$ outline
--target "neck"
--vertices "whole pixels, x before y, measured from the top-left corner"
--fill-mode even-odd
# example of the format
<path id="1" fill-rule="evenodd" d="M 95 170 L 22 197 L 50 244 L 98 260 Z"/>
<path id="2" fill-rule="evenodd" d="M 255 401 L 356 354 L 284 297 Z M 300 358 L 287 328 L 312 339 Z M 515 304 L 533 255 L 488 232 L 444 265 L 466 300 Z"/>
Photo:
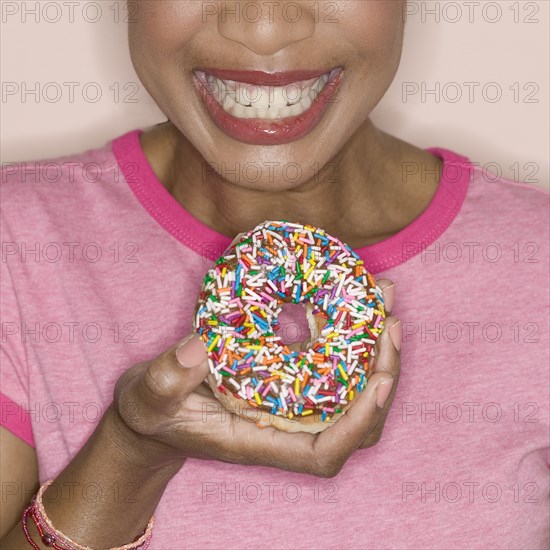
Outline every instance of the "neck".
<path id="1" fill-rule="evenodd" d="M 340 152 L 315 175 L 297 188 L 280 191 L 262 191 L 245 188 L 213 172 L 204 170 L 204 159 L 186 138 L 169 122 L 142 134 L 142 146 L 156 174 L 169 191 L 182 206 L 202 222 L 219 232 L 231 237 L 269 219 L 282 219 L 320 227 L 337 236 L 354 248 L 368 245 L 388 237 L 406 226 L 423 211 L 437 188 L 439 160 L 426 152 L 404 143 L 376 129 L 368 119 Z M 410 177 L 404 182 L 403 167 L 405 162 L 426 162 L 428 170 L 436 168 L 432 177 Z"/>

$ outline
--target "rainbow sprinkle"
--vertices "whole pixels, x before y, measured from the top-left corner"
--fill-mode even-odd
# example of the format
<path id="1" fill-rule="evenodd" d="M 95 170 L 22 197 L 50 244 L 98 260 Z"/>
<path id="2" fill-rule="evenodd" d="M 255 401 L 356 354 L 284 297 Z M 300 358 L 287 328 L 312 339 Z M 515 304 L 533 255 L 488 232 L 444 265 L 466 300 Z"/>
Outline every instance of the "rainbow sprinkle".
<path id="1" fill-rule="evenodd" d="M 319 228 L 282 221 L 266 221 L 248 232 L 219 258 L 204 278 L 194 317 L 194 327 L 207 346 L 209 366 L 216 380 L 218 390 L 244 400 L 248 405 L 288 418 L 303 417 L 316 413 L 325 422 L 346 410 L 357 393 L 365 388 L 369 374 L 369 359 L 374 356 L 374 345 L 384 326 L 385 313 L 382 292 L 355 252 L 347 245 Z M 312 314 L 318 314 L 328 319 L 317 340 L 305 352 L 293 351 L 274 332 L 279 325 L 277 319 L 285 302 L 301 303 L 308 302 L 313 305 Z"/>

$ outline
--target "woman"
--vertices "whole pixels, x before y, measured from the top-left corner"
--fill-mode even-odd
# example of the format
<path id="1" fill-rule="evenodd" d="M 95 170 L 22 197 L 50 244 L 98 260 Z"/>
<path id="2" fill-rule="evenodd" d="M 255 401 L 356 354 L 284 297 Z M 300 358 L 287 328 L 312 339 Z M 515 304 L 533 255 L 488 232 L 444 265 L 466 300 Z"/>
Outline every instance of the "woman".
<path id="1" fill-rule="evenodd" d="M 63 546 L 118 547 L 137 540 L 133 547 L 168 548 L 386 548 L 545 548 L 548 544 L 548 335 L 543 293 L 548 265 L 545 198 L 539 190 L 502 181 L 487 182 L 465 157 L 443 149 L 423 150 L 377 130 L 368 117 L 395 77 L 403 40 L 403 1 L 321 3 L 314 10 L 306 3 L 140 2 L 129 30 L 131 57 L 140 79 L 169 120 L 149 130 L 130 132 L 102 148 L 55 161 L 63 176 L 50 186 L 45 168 L 36 185 L 25 178 L 25 165 L 5 171 L 4 198 L 2 426 L 3 548 Z M 390 316 L 381 339 L 376 371 L 349 413 L 320 435 L 290 434 L 259 427 L 223 411 L 202 383 L 208 371 L 204 346 L 191 332 L 191 316 L 203 275 L 234 237 L 267 219 L 283 219 L 319 226 L 351 245 L 381 282 Z M 280 323 L 301 342 L 308 328 L 296 310 L 285 310 Z M 36 519 L 23 513 L 40 485 L 43 507 Z M 92 164 L 99 178 L 87 177 Z"/>

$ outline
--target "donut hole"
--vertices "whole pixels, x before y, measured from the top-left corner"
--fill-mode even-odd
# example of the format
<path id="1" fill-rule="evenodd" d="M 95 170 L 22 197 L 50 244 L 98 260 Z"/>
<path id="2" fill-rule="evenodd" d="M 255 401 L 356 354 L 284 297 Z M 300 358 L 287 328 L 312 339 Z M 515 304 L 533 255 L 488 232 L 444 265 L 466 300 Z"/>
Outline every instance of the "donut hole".
<path id="1" fill-rule="evenodd" d="M 284 303 L 281 307 L 281 311 L 278 317 L 279 326 L 275 328 L 275 334 L 281 338 L 281 342 L 286 345 L 301 344 L 309 340 L 311 335 L 308 323 L 305 306 L 304 304 Z"/>

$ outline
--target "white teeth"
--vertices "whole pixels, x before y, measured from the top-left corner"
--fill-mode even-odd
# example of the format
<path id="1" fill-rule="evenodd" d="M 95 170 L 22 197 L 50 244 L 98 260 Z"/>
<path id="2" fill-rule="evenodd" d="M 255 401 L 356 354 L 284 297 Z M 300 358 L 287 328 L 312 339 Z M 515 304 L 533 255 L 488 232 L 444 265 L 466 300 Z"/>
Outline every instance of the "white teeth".
<path id="1" fill-rule="evenodd" d="M 236 82 L 228 80 L 229 81 L 224 81 L 217 79 L 216 80 L 224 85 L 224 87 L 230 91 L 235 92 L 237 84 Z"/>
<path id="2" fill-rule="evenodd" d="M 233 111 L 232 113 L 235 117 L 240 118 L 248 118 L 247 114 L 246 113 L 247 108 L 239 103 L 235 103 L 233 106 Z"/>
<path id="3" fill-rule="evenodd" d="M 235 93 L 235 101 L 242 105 L 250 105 L 254 103 L 258 100 L 258 92 L 259 90 L 255 87 L 245 84 L 241 83 L 237 83 Z"/>
<path id="4" fill-rule="evenodd" d="M 288 104 L 291 105 L 297 104 L 304 96 L 304 88 L 295 85 L 287 86 L 286 93 L 286 99 Z"/>
<path id="5" fill-rule="evenodd" d="M 230 94 L 226 94 L 223 103 L 223 107 L 226 111 L 230 111 L 232 107 L 234 107 L 236 103 L 233 99 Z"/>
<path id="6" fill-rule="evenodd" d="M 287 105 L 286 94 L 284 88 L 280 87 L 273 87 L 271 91 L 272 93 L 270 99 L 270 103 L 277 108 L 281 108 Z"/>
<path id="7" fill-rule="evenodd" d="M 289 116 L 296 116 L 302 112 L 304 110 L 300 104 L 299 103 L 297 104 L 291 105 L 288 109 Z"/>
<path id="8" fill-rule="evenodd" d="M 225 89 L 223 83 L 220 87 L 220 85 L 216 85 L 214 88 L 214 96 L 218 103 L 223 103 L 223 101 L 225 97 Z"/>
<path id="9" fill-rule="evenodd" d="M 238 118 L 258 118 L 271 120 L 299 115 L 310 108 L 312 104 L 326 85 L 329 79 L 329 73 L 317 78 L 293 83 L 286 86 L 259 86 L 228 80 L 222 80 L 210 75 L 206 76 L 209 89 L 212 95 L 225 111 Z"/>
<path id="10" fill-rule="evenodd" d="M 311 87 L 311 91 L 318 95 L 326 85 L 329 79 L 329 75 L 324 75 L 320 77 L 320 79 Z M 315 99 L 315 97 L 312 98 Z"/>
<path id="11" fill-rule="evenodd" d="M 302 106 L 306 109 L 310 109 L 309 108 L 313 102 L 311 97 L 308 95 L 301 100 L 301 102 Z"/>
<path id="12" fill-rule="evenodd" d="M 269 98 L 269 91 L 262 88 L 260 88 L 260 96 L 258 100 L 253 105 L 256 109 L 261 110 L 267 110 L 269 107 L 270 103 Z"/>

